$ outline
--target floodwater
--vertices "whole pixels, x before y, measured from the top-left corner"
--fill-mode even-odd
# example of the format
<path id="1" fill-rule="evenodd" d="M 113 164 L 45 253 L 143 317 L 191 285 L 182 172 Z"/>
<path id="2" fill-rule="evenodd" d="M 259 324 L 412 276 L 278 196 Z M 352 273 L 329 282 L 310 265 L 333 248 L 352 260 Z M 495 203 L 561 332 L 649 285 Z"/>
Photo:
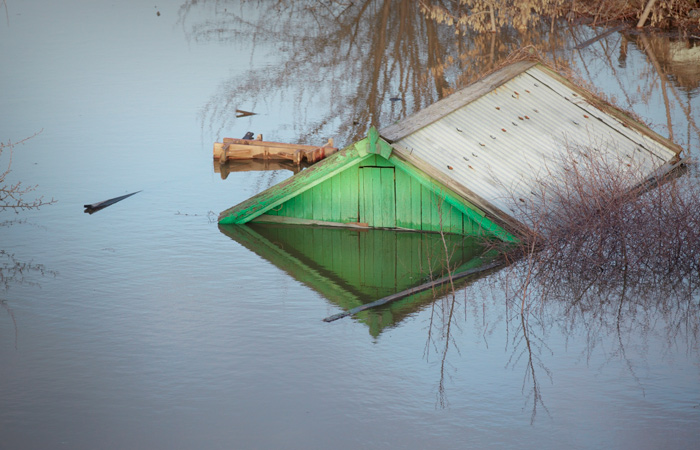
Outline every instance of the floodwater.
<path id="1" fill-rule="evenodd" d="M 275 141 L 347 144 L 362 136 L 370 125 L 385 126 L 455 90 L 517 48 L 531 43 L 640 117 L 661 135 L 670 136 L 697 159 L 700 155 L 700 48 L 697 41 L 619 31 L 580 49 L 574 47 L 606 29 L 580 26 L 485 35 L 461 36 L 422 17 L 414 1 L 371 1 L 354 3 L 179 1 L 144 2 L 6 1 L 7 15 L 0 20 L 0 142 L 29 140 L 15 147 L 8 180 L 38 187 L 25 197 L 42 196 L 57 203 L 16 215 L 4 210 L 0 230 L 2 301 L 0 305 L 0 447 L 4 449 L 387 448 L 696 448 L 700 440 L 700 363 L 698 297 L 676 303 L 645 301 L 623 310 L 604 304 L 572 307 L 564 302 L 545 302 L 527 318 L 508 304 L 493 274 L 459 287 L 453 300 L 418 297 L 368 315 L 326 323 L 322 319 L 345 308 L 349 277 L 308 253 L 295 253 L 268 235 L 264 243 L 245 243 L 215 224 L 216 214 L 292 174 L 289 170 L 228 172 L 225 177 L 212 161 L 211 145 L 225 136 L 242 137 L 248 130 Z M 83 206 L 141 190 L 137 194 L 93 214 L 84 214 Z M 400 237 L 390 233 L 380 239 L 398 250 Z M 447 323 L 444 308 L 457 304 Z M 257 113 L 237 119 L 236 109 Z M 8 163 L 8 149 L 2 155 L 3 171 Z"/>

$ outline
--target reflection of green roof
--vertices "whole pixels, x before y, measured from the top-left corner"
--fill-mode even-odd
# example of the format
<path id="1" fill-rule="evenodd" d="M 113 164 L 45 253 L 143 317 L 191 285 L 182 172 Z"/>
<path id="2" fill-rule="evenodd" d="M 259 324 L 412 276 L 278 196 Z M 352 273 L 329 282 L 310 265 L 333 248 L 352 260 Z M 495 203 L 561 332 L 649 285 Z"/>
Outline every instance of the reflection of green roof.
<path id="1" fill-rule="evenodd" d="M 242 226 L 230 225 L 220 225 L 221 231 L 244 246 L 282 269 L 299 281 L 307 285 L 338 306 L 347 310 L 404 290 L 445 275 L 448 260 L 445 256 L 445 245 L 450 253 L 449 264 L 452 269 L 457 271 L 479 266 L 483 249 L 479 246 L 475 237 L 445 234 L 445 244 L 438 233 L 418 233 L 387 230 L 375 230 L 266 224 L 261 223 Z M 356 317 L 370 327 L 370 333 L 376 337 L 384 327 L 392 325 L 434 298 L 432 292 L 428 291 L 396 302 L 386 307 L 362 312 Z"/>

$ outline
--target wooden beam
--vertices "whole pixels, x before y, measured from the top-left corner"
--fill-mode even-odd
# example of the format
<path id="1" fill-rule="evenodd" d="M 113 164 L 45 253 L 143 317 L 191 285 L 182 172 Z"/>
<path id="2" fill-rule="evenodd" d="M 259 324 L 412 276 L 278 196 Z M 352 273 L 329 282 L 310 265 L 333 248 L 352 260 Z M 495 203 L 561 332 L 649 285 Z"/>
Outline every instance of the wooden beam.
<path id="1" fill-rule="evenodd" d="M 332 138 L 322 146 L 301 145 L 258 140 L 252 140 L 228 138 L 224 138 L 222 143 L 214 143 L 213 150 L 213 157 L 223 163 L 229 160 L 256 159 L 289 160 L 298 163 L 303 160 L 310 162 L 316 162 L 338 151 L 338 149 L 334 147 Z"/>
<path id="2" fill-rule="evenodd" d="M 364 229 L 365 230 L 369 229 L 369 225 L 367 223 L 351 222 L 344 223 L 300 218 L 263 214 L 250 221 L 254 223 L 272 223 L 290 225 L 302 225 L 307 226 L 311 225 L 320 226 L 350 228 Z"/>

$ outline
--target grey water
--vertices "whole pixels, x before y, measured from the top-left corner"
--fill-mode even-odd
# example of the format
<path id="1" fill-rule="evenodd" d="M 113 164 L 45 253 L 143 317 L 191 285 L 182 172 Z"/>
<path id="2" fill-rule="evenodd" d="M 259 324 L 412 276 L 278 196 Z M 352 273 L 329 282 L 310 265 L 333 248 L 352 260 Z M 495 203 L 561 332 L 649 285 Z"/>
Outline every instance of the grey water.
<path id="1" fill-rule="evenodd" d="M 224 179 L 212 159 L 212 142 L 253 132 L 273 141 L 346 145 L 363 136 L 370 125 L 387 126 L 465 85 L 471 76 L 492 68 L 513 49 L 535 43 L 622 107 L 632 111 L 661 135 L 670 136 L 693 158 L 700 157 L 700 46 L 694 38 L 619 32 L 578 50 L 574 47 L 605 30 L 580 25 L 536 32 L 465 36 L 425 18 L 413 1 L 317 2 L 162 1 L 158 2 L 7 0 L 0 9 L 0 77 L 0 143 L 27 141 L 14 147 L 6 181 L 37 187 L 24 197 L 57 201 L 33 211 L 0 211 L 0 449 L 507 448 L 697 448 L 700 443 L 700 362 L 698 296 L 683 304 L 630 308 L 621 319 L 607 307 L 573 310 L 566 304 L 547 302 L 529 322 L 511 310 L 495 278 L 489 276 L 456 291 L 461 306 L 448 331 L 431 321 L 446 298 L 423 302 L 373 334 L 363 320 L 347 318 L 328 324 L 321 319 L 340 311 L 337 299 L 324 297 L 315 287 L 219 231 L 217 213 L 290 176 L 290 170 L 231 172 Z M 142 191 L 93 214 L 84 214 L 83 205 Z M 8 147 L 0 158 L 0 172 L 9 167 Z M 236 109 L 257 113 L 236 118 Z"/>

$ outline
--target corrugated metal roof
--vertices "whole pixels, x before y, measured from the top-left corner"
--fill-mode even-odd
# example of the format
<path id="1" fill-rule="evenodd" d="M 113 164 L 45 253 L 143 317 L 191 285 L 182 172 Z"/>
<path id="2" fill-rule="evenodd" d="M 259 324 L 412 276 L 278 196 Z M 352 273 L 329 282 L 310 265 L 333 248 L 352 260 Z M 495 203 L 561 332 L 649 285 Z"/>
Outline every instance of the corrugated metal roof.
<path id="1" fill-rule="evenodd" d="M 439 117 L 435 121 L 392 142 L 395 151 L 431 167 L 465 188 L 490 205 L 524 223 L 526 219 L 518 216 L 518 210 L 513 204 L 513 199 L 533 200 L 542 191 L 538 181 L 561 176 L 560 160 L 567 143 L 569 148 L 593 147 L 599 150 L 607 162 L 629 163 L 647 175 L 677 156 L 678 150 L 666 146 L 653 137 L 652 131 L 646 134 L 637 130 L 639 123 L 632 126 L 613 116 L 605 113 L 588 102 L 583 94 L 557 79 L 555 75 L 540 65 L 535 65 L 478 98 Z"/>

